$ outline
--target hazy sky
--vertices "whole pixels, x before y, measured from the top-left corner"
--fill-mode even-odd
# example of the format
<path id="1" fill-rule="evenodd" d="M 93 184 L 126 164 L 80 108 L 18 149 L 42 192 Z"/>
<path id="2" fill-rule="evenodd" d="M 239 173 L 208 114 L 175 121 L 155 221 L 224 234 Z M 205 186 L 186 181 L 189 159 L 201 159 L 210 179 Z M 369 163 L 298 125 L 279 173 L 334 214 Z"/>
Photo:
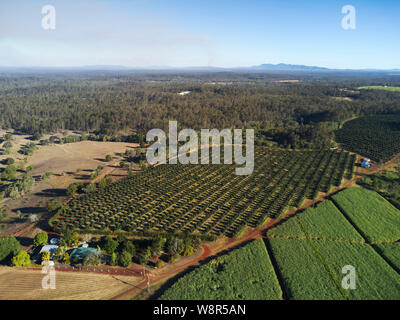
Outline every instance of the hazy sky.
<path id="1" fill-rule="evenodd" d="M 71 66 L 94 65 L 118 65 L 148 67 L 153 66 L 248 66 L 266 63 L 284 63 L 314 65 L 336 68 L 400 68 L 400 1 L 378 0 L 337 1 L 331 0 L 136 0 L 0 0 L 0 66 Z M 356 9 L 356 30 L 344 30 L 340 24 L 344 15 L 341 11 L 344 5 L 353 5 Z M 42 7 L 49 4 L 56 8 L 56 30 L 46 30 L 42 28 Z"/>

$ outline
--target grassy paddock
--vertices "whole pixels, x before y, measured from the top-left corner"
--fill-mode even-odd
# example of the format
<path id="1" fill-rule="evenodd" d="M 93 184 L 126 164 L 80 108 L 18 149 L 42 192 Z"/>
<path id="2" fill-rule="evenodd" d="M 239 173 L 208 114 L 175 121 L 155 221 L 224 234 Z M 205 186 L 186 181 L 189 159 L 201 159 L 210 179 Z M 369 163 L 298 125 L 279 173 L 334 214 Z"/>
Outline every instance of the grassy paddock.
<path id="1" fill-rule="evenodd" d="M 400 242 L 395 242 L 397 243 L 385 244 L 381 244 L 376 246 L 379 252 L 398 270 L 400 270 Z"/>
<path id="2" fill-rule="evenodd" d="M 362 232 L 366 239 L 372 243 L 378 243 L 393 242 L 400 239 L 400 211 L 377 193 L 373 191 L 361 188 L 350 188 L 333 196 L 335 202 L 345 213 L 358 229 Z"/>
<path id="3" fill-rule="evenodd" d="M 315 208 L 310 208 L 292 218 L 280 225 L 268 231 L 267 236 L 271 238 L 292 238 L 311 239 L 334 240 L 338 240 L 360 242 L 364 242 L 362 237 L 345 218 L 337 208 L 331 201 L 324 201 Z"/>
<path id="4" fill-rule="evenodd" d="M 269 243 L 281 274 L 286 291 L 291 299 L 321 300 L 342 299 L 358 300 L 373 299 L 400 299 L 400 276 L 367 244 L 317 240 L 269 239 Z M 348 265 L 354 266 L 356 273 L 356 290 L 344 290 L 341 284 L 343 277 L 342 268 Z"/>
<path id="5" fill-rule="evenodd" d="M 400 87 L 384 86 L 366 86 L 358 88 L 360 90 L 380 90 L 394 92 L 400 92 Z"/>
<path id="6" fill-rule="evenodd" d="M 176 282 L 161 295 L 160 300 L 275 300 L 282 299 L 282 293 L 270 259 L 265 246 L 262 240 L 255 240 L 238 249 L 234 250 L 227 254 L 216 258 L 190 272 L 181 278 Z"/>

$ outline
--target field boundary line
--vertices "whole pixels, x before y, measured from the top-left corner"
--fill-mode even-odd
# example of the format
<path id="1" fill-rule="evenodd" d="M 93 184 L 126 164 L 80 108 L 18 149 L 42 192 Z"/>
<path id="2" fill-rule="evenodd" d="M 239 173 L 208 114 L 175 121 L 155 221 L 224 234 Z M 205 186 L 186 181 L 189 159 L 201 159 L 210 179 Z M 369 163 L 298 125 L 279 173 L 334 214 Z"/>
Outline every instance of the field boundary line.
<path id="1" fill-rule="evenodd" d="M 395 265 L 382 253 L 381 254 L 381 249 L 375 245 L 370 245 L 375 252 L 391 267 L 394 271 L 396 271 L 399 276 L 400 274 L 400 269 Z"/>
<path id="2" fill-rule="evenodd" d="M 359 228 L 354 222 L 348 215 L 345 211 L 337 202 L 333 197 L 331 197 L 328 199 L 332 201 L 332 202 L 335 206 L 341 213 L 344 217 L 352 226 L 356 231 L 364 240 L 365 243 L 367 244 L 371 244 L 369 240 L 367 240 L 367 237 Z"/>
<path id="3" fill-rule="evenodd" d="M 330 199 L 333 203 L 343 215 L 352 225 L 359 234 L 364 238 L 365 244 L 369 245 L 379 257 L 389 265 L 396 273 L 400 275 L 400 271 L 397 267 L 393 265 L 391 261 L 386 258 L 383 254 L 381 254 L 380 250 L 377 250 L 376 245 L 378 244 L 367 241 L 366 237 L 362 231 L 355 225 L 351 219 L 335 200 L 332 198 Z M 398 242 L 400 240 L 398 240 L 391 242 L 387 243 L 387 244 L 394 243 Z M 378 243 L 381 244 L 385 244 L 383 243 Z"/>
<path id="4" fill-rule="evenodd" d="M 317 258 L 321 263 L 327 272 L 337 288 L 340 294 L 341 295 L 342 295 L 344 299 L 349 300 L 351 299 L 349 295 L 346 291 L 343 291 L 343 288 L 340 286 L 339 281 L 327 262 L 325 260 L 320 252 L 318 248 L 313 242 L 313 240 L 306 240 L 309 244 L 311 248 L 314 252 Z M 296 224 L 297 223 L 304 234 L 307 235 L 306 229 L 299 219 L 295 220 Z"/>
<path id="5" fill-rule="evenodd" d="M 285 300 L 290 300 L 288 292 L 286 287 L 284 283 L 283 277 L 280 271 L 276 260 L 274 256 L 268 240 L 270 240 L 268 238 L 264 238 L 263 240 L 264 246 L 270 259 L 272 266 L 273 269 L 279 285 L 281 289 L 282 293 L 282 299 Z"/>

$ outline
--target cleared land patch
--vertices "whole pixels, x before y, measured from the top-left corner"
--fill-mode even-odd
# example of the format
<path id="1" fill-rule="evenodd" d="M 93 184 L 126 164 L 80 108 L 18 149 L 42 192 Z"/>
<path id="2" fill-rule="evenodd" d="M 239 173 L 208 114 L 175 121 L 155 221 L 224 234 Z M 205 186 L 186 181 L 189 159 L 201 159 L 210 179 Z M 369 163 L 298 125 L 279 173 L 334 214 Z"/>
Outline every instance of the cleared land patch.
<path id="1" fill-rule="evenodd" d="M 381 90 L 393 92 L 400 92 L 400 87 L 384 86 L 367 86 L 358 88 L 360 90 Z"/>
<path id="2" fill-rule="evenodd" d="M 262 240 L 256 240 L 247 244 L 243 247 L 235 250 L 230 253 L 214 259 L 204 265 L 197 268 L 181 278 L 165 291 L 159 300 L 270 300 L 282 299 L 282 293 L 267 252 Z"/>
<path id="3" fill-rule="evenodd" d="M 94 168 L 94 169 L 99 165 L 104 165 L 104 159 L 105 155 L 125 152 L 129 148 L 137 146 L 136 144 L 131 143 L 109 142 L 82 141 L 74 143 L 59 145 L 43 146 L 35 153 L 33 155 L 29 161 L 29 165 L 34 167 L 33 175 L 38 174 L 42 174 L 46 172 L 60 173 L 69 171 L 73 172 L 79 169 Z"/>
<path id="4" fill-rule="evenodd" d="M 400 211 L 377 193 L 373 191 L 361 188 L 350 188 L 337 194 L 332 197 L 335 203 L 348 217 L 357 228 L 361 231 L 368 241 L 375 243 L 393 242 L 400 239 Z"/>

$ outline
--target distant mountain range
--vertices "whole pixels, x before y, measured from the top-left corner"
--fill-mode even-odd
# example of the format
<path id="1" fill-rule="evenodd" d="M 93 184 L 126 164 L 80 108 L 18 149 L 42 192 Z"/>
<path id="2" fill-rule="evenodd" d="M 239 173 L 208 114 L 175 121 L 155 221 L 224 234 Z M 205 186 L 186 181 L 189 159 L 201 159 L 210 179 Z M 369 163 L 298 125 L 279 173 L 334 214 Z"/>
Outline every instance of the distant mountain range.
<path id="1" fill-rule="evenodd" d="M 264 64 L 248 67 L 235 67 L 231 68 L 199 66 L 187 67 L 169 67 L 165 66 L 143 67 L 131 67 L 112 65 L 98 65 L 75 67 L 0 67 L 0 72 L 35 72 L 68 71 L 118 71 L 122 72 L 127 71 L 143 71 L 154 72 L 159 71 L 204 72 L 261 72 L 265 71 L 276 72 L 327 72 L 331 71 L 342 72 L 399 72 L 400 69 L 383 70 L 377 69 L 331 69 L 323 67 L 315 66 L 298 65 L 279 63 L 281 64 Z"/>
<path id="2" fill-rule="evenodd" d="M 282 63 L 278 64 L 263 64 L 258 66 L 254 66 L 250 69 L 261 70 L 282 71 L 325 71 L 330 70 L 330 69 L 322 67 L 313 66 L 297 65 L 287 64 Z"/>

